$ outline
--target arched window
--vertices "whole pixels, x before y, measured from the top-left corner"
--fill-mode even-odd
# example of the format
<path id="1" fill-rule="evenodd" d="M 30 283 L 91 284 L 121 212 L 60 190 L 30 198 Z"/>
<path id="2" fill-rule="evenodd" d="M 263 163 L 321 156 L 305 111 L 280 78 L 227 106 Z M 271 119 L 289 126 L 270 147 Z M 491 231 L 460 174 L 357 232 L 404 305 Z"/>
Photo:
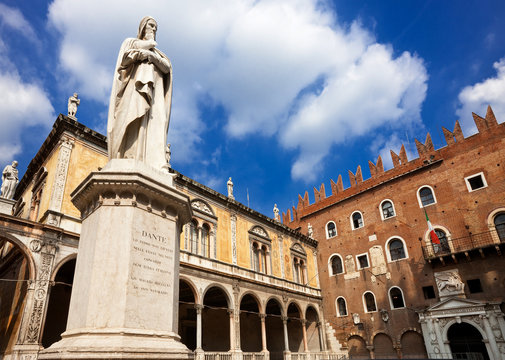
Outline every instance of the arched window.
<path id="1" fill-rule="evenodd" d="M 300 259 L 299 263 L 300 279 L 300 283 L 302 284 L 306 284 L 305 271 L 306 266 L 304 260 L 302 259 Z"/>
<path id="2" fill-rule="evenodd" d="M 499 213 L 494 219 L 494 223 L 496 231 L 497 231 L 500 241 L 505 241 L 505 213 Z"/>
<path id="3" fill-rule="evenodd" d="M 436 229 L 434 230 L 440 242 L 440 244 L 433 244 L 433 245 L 435 252 L 443 251 L 444 252 L 450 252 L 450 249 L 446 233 L 442 230 L 440 229 Z"/>
<path id="4" fill-rule="evenodd" d="M 420 207 L 425 207 L 432 204 L 436 203 L 436 200 L 432 189 L 428 186 L 422 186 L 418 191 L 418 196 L 420 203 Z"/>
<path id="5" fill-rule="evenodd" d="M 261 272 L 266 274 L 267 272 L 267 263 L 266 259 L 267 249 L 265 245 L 262 245 L 260 251 L 260 256 L 261 268 L 260 270 Z"/>
<path id="6" fill-rule="evenodd" d="M 390 301 L 392 310 L 393 309 L 404 308 L 405 306 L 404 300 L 403 298 L 403 294 L 400 288 L 396 287 L 392 287 L 389 292 Z"/>
<path id="7" fill-rule="evenodd" d="M 198 223 L 194 220 L 192 220 L 190 226 L 190 252 L 196 254 L 198 254 Z"/>
<path id="8" fill-rule="evenodd" d="M 388 245 L 390 256 L 391 261 L 399 260 L 402 259 L 406 258 L 405 248 L 403 243 L 400 239 L 394 238 L 389 241 Z"/>
<path id="9" fill-rule="evenodd" d="M 377 305 L 376 307 L 375 297 L 372 292 L 365 292 L 363 296 L 364 305 L 365 309 L 365 312 L 372 312 L 377 311 Z"/>
<path id="10" fill-rule="evenodd" d="M 395 213 L 392 201 L 386 200 L 381 203 L 381 211 L 382 219 L 384 220 L 395 216 Z"/>
<path id="11" fill-rule="evenodd" d="M 202 245 L 201 251 L 201 255 L 207 257 L 211 256 L 210 255 L 210 251 L 209 246 L 210 248 L 210 243 L 209 239 L 210 229 L 208 225 L 204 224 L 202 227 L 202 232 L 201 237 L 202 235 L 201 242 L 201 247 Z"/>
<path id="12" fill-rule="evenodd" d="M 363 219 L 361 213 L 358 211 L 357 211 L 353 213 L 351 217 L 352 228 L 355 229 L 356 229 L 360 228 L 364 226 Z"/>
<path id="13" fill-rule="evenodd" d="M 332 221 L 331 221 L 327 223 L 326 228 L 326 237 L 329 238 L 335 237 L 337 234 L 336 226 L 334 222 Z"/>
<path id="14" fill-rule="evenodd" d="M 340 274 L 344 272 L 343 263 L 341 257 L 338 255 L 333 255 L 330 260 L 331 264 L 331 275 L 335 275 Z"/>
<path id="15" fill-rule="evenodd" d="M 252 249 L 253 261 L 253 270 L 259 272 L 260 266 L 260 250 L 258 244 L 259 243 L 254 242 L 253 245 Z"/>
<path id="16" fill-rule="evenodd" d="M 346 316 L 348 315 L 347 310 L 346 300 L 342 297 L 339 297 L 337 300 L 337 307 L 336 305 L 337 311 L 337 316 L 340 317 Z"/>

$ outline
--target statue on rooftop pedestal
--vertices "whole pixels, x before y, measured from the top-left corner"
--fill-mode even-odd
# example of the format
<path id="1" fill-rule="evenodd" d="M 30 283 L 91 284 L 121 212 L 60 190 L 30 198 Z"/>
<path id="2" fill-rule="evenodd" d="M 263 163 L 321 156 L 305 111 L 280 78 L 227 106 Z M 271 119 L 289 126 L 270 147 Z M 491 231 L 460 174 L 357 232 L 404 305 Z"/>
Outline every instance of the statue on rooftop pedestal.
<path id="1" fill-rule="evenodd" d="M 13 199 L 15 192 L 16 187 L 19 181 L 18 176 L 18 168 L 17 170 L 18 162 L 14 160 L 11 165 L 7 165 L 4 169 L 2 173 L 1 197 L 8 199 Z"/>
<path id="2" fill-rule="evenodd" d="M 233 187 L 234 185 L 230 176 L 229 179 L 227 182 L 227 187 L 228 197 L 232 199 L 234 199 L 233 191 Z"/>
<path id="3" fill-rule="evenodd" d="M 172 68 L 168 57 L 156 48 L 156 40 L 157 22 L 151 17 L 147 16 L 141 20 L 138 31 L 137 38 L 128 38 L 123 42 L 118 57 L 114 75 L 109 110 L 107 131 L 109 160 L 119 158 L 135 159 L 146 163 L 158 170 L 167 169 L 166 144 L 170 116 L 172 89 Z"/>
<path id="4" fill-rule="evenodd" d="M 274 220 L 279 221 L 280 221 L 279 208 L 278 210 L 277 204 L 274 204 L 273 213 L 274 211 Z"/>
<path id="5" fill-rule="evenodd" d="M 80 104 L 80 100 L 77 93 L 74 93 L 73 96 L 69 97 L 68 102 L 68 116 L 74 118 L 76 118 L 76 114 L 77 108 Z"/>

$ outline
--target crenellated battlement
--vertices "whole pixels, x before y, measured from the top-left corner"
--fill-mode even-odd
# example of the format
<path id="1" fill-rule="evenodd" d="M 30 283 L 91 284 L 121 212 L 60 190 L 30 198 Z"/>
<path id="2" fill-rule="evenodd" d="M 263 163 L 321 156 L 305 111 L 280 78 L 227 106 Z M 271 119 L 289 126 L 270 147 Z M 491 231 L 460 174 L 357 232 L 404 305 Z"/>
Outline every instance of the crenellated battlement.
<path id="1" fill-rule="evenodd" d="M 393 167 L 385 172 L 382 159 L 379 155 L 376 162 L 368 161 L 371 177 L 364 180 L 360 164 L 354 173 L 348 169 L 350 186 L 344 190 L 342 175 L 339 175 L 336 183 L 330 178 L 331 194 L 326 196 L 324 182 L 318 189 L 314 186 L 314 203 L 310 203 L 308 192 L 306 191 L 303 197 L 298 194 L 298 204 L 282 214 L 282 222 L 292 227 L 296 227 L 302 217 L 346 199 L 383 183 L 426 166 L 439 162 L 455 151 L 464 151 L 464 145 L 474 141 L 477 147 L 480 143 L 481 137 L 491 133 L 499 126 L 505 128 L 505 124 L 499 125 L 490 105 L 484 118 L 472 112 L 478 133 L 465 138 L 458 120 L 455 124 L 453 132 L 442 126 L 443 135 L 448 145 L 436 150 L 429 132 L 423 144 L 415 138 L 415 144 L 419 157 L 409 161 L 406 150 L 403 144 L 398 155 L 392 150 L 390 150 Z"/>

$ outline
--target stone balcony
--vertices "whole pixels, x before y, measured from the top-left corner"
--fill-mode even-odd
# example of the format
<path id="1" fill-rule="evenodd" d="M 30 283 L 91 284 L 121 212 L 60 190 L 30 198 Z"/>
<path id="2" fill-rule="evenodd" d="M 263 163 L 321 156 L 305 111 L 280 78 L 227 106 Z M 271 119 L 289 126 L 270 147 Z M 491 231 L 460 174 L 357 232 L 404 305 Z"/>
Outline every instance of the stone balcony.
<path id="1" fill-rule="evenodd" d="M 230 276 L 239 277 L 243 279 L 270 286 L 281 288 L 285 290 L 289 290 L 314 297 L 320 297 L 321 293 L 320 289 L 297 283 L 271 275 L 261 273 L 242 267 L 191 253 L 183 250 L 180 250 L 180 260 L 182 268 L 186 265 L 197 267 L 210 270 L 216 273 L 220 273 L 224 276 Z"/>

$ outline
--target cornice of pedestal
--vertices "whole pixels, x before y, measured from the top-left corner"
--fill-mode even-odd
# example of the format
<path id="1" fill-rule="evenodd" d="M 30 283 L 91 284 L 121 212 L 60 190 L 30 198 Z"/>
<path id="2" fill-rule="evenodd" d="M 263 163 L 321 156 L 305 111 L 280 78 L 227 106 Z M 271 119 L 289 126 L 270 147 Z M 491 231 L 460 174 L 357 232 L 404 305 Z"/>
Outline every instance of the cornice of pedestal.
<path id="1" fill-rule="evenodd" d="M 189 196 L 173 187 L 172 174 L 159 172 L 140 162 L 127 159 L 112 159 L 101 171 L 90 173 L 84 180 L 71 194 L 72 202 L 81 212 L 81 219 L 85 218 L 100 206 L 133 206 L 162 217 L 177 216 L 182 224 L 189 222 L 192 216 Z"/>

